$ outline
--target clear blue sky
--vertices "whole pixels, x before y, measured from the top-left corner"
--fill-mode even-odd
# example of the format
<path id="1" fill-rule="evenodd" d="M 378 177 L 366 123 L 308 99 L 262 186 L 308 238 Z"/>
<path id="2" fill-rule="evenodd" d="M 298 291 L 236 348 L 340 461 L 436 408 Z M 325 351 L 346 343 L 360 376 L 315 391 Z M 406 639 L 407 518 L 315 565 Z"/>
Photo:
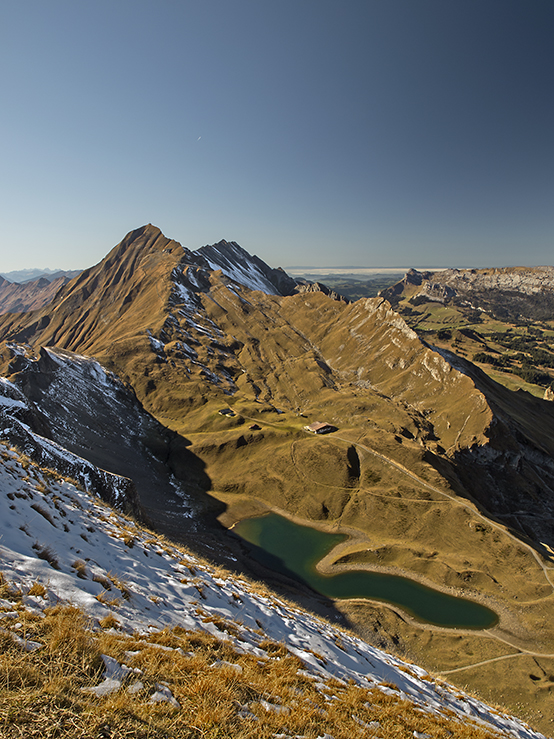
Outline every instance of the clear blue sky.
<path id="1" fill-rule="evenodd" d="M 130 230 L 150 222 L 191 249 L 225 238 L 236 241 L 274 266 L 402 266 L 554 264 L 554 0 L 5 0 L 0 6 L 0 156 L 1 272 L 27 267 L 80 268 L 96 263 Z"/>

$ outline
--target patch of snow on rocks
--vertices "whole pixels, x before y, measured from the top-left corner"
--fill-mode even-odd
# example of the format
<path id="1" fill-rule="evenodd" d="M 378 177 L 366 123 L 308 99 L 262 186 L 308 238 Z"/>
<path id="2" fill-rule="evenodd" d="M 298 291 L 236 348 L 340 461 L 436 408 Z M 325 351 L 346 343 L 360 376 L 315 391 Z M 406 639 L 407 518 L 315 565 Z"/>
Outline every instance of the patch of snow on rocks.
<path id="1" fill-rule="evenodd" d="M 164 354 L 165 346 L 163 342 L 156 338 L 151 334 L 150 330 L 147 330 L 147 334 L 152 348 L 155 353 L 160 354 Z"/>
<path id="2" fill-rule="evenodd" d="M 211 248 L 210 256 L 203 255 L 208 263 L 211 269 L 215 271 L 220 270 L 228 277 L 239 284 L 253 290 L 259 290 L 267 294 L 276 294 L 276 288 L 256 266 L 245 259 L 246 252 L 244 252 L 232 244 L 228 243 L 225 249 L 225 254 L 216 252 L 215 246 Z"/>

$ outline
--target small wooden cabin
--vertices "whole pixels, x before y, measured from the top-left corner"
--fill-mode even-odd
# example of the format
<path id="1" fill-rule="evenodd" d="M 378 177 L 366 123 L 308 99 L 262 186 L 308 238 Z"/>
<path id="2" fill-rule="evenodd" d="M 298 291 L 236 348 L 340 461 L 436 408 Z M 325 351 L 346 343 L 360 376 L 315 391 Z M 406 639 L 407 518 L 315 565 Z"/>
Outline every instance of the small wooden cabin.
<path id="1" fill-rule="evenodd" d="M 319 434 L 323 434 L 332 432 L 337 430 L 335 426 L 325 422 L 315 422 L 311 424 L 304 426 L 304 429 L 313 433 Z"/>

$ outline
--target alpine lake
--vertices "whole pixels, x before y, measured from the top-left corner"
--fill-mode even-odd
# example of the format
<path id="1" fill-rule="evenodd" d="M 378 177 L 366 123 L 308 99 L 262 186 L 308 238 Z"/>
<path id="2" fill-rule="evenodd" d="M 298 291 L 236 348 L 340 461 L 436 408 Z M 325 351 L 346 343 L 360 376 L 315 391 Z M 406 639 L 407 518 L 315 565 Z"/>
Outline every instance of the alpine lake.
<path id="1" fill-rule="evenodd" d="M 361 598 L 387 602 L 402 609 L 418 621 L 442 627 L 472 629 L 487 629 L 497 624 L 499 618 L 492 610 L 474 601 L 440 592 L 405 577 L 363 570 L 348 569 L 331 575 L 320 573 L 316 567 L 317 563 L 337 545 L 348 537 L 344 534 L 332 534 L 307 526 L 300 525 L 273 512 L 262 516 L 240 520 L 232 529 L 245 543 L 252 557 L 265 566 L 305 585 L 324 596 L 334 599 Z"/>

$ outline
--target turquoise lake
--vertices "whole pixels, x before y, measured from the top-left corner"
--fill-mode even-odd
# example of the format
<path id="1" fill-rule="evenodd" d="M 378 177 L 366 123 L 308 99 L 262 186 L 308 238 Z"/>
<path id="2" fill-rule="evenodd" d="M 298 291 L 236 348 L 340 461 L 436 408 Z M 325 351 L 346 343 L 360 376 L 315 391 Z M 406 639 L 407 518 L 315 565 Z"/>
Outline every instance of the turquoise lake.
<path id="1" fill-rule="evenodd" d="M 261 517 L 245 519 L 236 524 L 232 531 L 248 543 L 252 556 L 261 563 L 270 568 L 307 585 L 313 590 L 330 598 L 366 598 L 384 601 L 400 607 L 418 620 L 438 626 L 477 629 L 490 628 L 498 622 L 498 617 L 493 611 L 473 601 L 449 595 L 427 587 L 407 578 L 361 570 L 350 570 L 331 575 L 324 575 L 317 571 L 316 564 L 335 546 L 346 539 L 345 535 L 327 533 L 308 526 L 302 526 L 274 513 L 270 513 Z"/>

